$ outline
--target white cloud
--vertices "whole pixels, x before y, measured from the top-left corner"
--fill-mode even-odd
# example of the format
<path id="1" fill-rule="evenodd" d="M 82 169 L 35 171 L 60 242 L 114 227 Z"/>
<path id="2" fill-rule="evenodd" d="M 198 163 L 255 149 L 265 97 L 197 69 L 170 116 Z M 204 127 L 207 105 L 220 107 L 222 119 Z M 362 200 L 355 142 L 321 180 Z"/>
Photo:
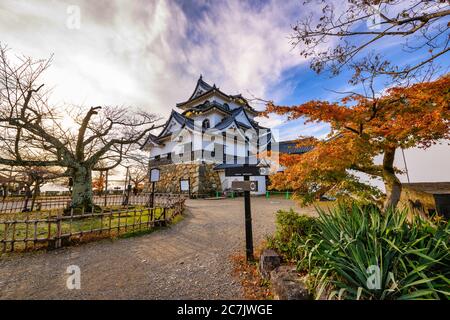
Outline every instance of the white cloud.
<path id="1" fill-rule="evenodd" d="M 280 126 L 276 129 L 280 130 L 280 136 L 281 140 L 294 140 L 302 136 L 311 136 L 315 137 L 319 139 L 324 139 L 329 134 L 330 128 L 329 124 L 325 123 L 312 123 L 304 124 L 304 119 L 299 119 L 293 121 L 288 124 L 283 126 Z"/>
<path id="2" fill-rule="evenodd" d="M 267 117 L 257 117 L 256 119 L 259 123 L 261 125 L 265 127 L 273 128 L 281 125 L 287 122 L 286 117 L 287 116 L 282 116 L 274 114 L 271 114 L 270 117 L 266 118 Z"/>
<path id="3" fill-rule="evenodd" d="M 287 38 L 290 31 L 290 24 L 295 18 L 295 14 L 299 14 L 299 5 L 295 2 L 288 3 L 276 1 L 270 3 L 257 12 L 244 1 L 223 2 L 219 5 L 215 4 L 212 13 L 197 23 L 197 29 L 205 40 L 200 46 L 196 45 L 190 48 L 194 53 L 193 57 L 201 60 L 190 60 L 196 65 L 207 69 L 207 75 L 211 74 L 213 78 L 223 86 L 231 90 L 248 91 L 258 96 L 264 96 L 267 92 L 269 86 L 275 84 L 283 71 L 300 63 L 301 60 L 297 53 L 292 51 Z M 202 52 L 211 53 L 203 56 Z"/>

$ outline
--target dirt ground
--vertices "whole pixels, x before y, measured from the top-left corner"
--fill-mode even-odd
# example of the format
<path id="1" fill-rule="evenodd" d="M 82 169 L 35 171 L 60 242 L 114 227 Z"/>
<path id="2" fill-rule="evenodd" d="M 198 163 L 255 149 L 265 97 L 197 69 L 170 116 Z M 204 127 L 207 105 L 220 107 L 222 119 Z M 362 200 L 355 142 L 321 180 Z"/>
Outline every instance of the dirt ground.
<path id="1" fill-rule="evenodd" d="M 242 289 L 238 280 L 232 277 L 232 267 L 229 256 L 238 251 L 244 252 L 245 245 L 243 203 L 243 198 L 215 200 L 188 200 L 185 217 L 182 221 L 172 226 L 149 234 L 123 239 L 98 241 L 75 247 L 63 248 L 55 251 L 20 254 L 0 258 L 0 299 L 237 299 L 242 298 Z M 253 234 L 255 246 L 275 230 L 275 212 L 279 209 L 288 209 L 294 206 L 297 211 L 307 214 L 314 214 L 314 208 L 298 208 L 293 201 L 280 198 L 266 199 L 262 197 L 253 197 L 252 202 Z M 81 289 L 68 290 L 66 285 L 67 275 L 66 270 L 69 265 L 78 265 L 81 271 Z"/>

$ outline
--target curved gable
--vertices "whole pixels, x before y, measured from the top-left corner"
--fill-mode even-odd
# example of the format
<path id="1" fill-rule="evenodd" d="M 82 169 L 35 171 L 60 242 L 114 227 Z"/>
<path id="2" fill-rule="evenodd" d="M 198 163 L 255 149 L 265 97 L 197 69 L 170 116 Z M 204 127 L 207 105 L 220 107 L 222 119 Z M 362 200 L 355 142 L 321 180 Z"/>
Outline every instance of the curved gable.
<path id="1" fill-rule="evenodd" d="M 176 130 L 182 129 L 183 127 L 187 127 L 191 129 L 195 126 L 192 119 L 189 119 L 180 114 L 173 110 L 164 128 L 158 136 L 159 137 L 166 135 Z"/>
<path id="2" fill-rule="evenodd" d="M 246 125 L 249 127 L 253 127 L 253 125 L 249 118 L 243 108 L 235 117 L 235 119 L 241 123 L 245 124 Z"/>
<path id="3" fill-rule="evenodd" d="M 202 75 L 200 75 L 200 77 L 198 80 L 195 88 L 194 91 L 188 100 L 188 101 L 193 99 L 213 89 L 213 87 L 211 86 L 202 79 Z"/>

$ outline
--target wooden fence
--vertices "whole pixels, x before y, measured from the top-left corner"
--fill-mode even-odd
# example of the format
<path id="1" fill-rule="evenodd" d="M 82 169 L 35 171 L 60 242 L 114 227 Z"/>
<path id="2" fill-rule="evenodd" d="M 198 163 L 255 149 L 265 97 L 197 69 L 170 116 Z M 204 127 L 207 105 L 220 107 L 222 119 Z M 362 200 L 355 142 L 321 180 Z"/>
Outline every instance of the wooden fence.
<path id="1" fill-rule="evenodd" d="M 48 210 L 32 214 L 26 213 L 14 218 L 0 215 L 0 253 L 45 248 L 53 249 L 79 242 L 100 238 L 113 237 L 148 230 L 155 227 L 164 225 L 171 221 L 174 217 L 183 213 L 185 199 L 181 195 L 171 195 L 165 197 L 163 202 L 161 195 L 153 208 L 143 205 L 130 205 L 119 208 L 104 208 L 99 212 L 88 212 L 64 214 L 64 210 L 52 211 Z"/>

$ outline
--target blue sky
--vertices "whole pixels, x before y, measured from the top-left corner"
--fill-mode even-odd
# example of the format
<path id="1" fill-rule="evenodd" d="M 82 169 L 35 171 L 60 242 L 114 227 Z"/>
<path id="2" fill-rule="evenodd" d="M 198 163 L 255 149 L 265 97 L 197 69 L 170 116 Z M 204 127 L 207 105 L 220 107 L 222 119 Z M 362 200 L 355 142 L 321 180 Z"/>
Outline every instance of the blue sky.
<path id="1" fill-rule="evenodd" d="M 275 91 L 280 87 L 289 86 L 290 90 L 288 93 L 276 100 L 278 104 L 287 105 L 297 105 L 310 100 L 321 100 L 336 101 L 346 95 L 334 92 L 352 91 L 361 92 L 361 86 L 353 86 L 348 83 L 348 80 L 351 76 L 351 72 L 347 70 L 343 71 L 339 76 L 331 76 L 326 72 L 318 74 L 310 69 L 308 65 L 303 64 L 285 70 L 280 78 L 280 81 L 273 87 Z M 295 138 L 295 129 L 300 129 L 306 135 L 310 134 L 319 137 L 324 137 L 328 131 L 328 126 L 319 124 L 315 125 L 303 125 L 303 120 L 297 120 L 286 123 L 273 127 L 280 130 L 280 135 L 285 138 L 291 139 Z M 412 54 L 407 54 L 399 45 L 378 50 L 383 56 L 388 58 L 393 64 L 404 65 L 406 57 L 409 64 L 420 61 L 429 54 L 425 50 L 419 51 Z M 436 60 L 441 67 L 440 73 L 447 71 L 450 64 L 450 57 L 447 55 Z M 376 88 L 380 91 L 389 85 L 389 79 L 383 78 L 376 83 Z M 379 48 L 374 47 L 375 50 Z"/>

